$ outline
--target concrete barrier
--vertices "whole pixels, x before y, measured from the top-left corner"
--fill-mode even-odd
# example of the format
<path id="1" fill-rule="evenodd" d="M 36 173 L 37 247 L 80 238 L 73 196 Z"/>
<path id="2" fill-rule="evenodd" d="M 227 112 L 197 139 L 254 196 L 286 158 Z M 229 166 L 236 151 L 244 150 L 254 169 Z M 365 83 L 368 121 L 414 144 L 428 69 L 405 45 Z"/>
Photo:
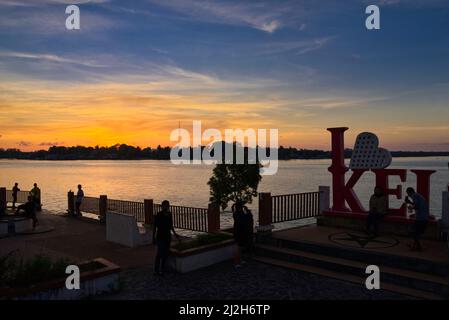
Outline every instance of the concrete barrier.
<path id="1" fill-rule="evenodd" d="M 133 216 L 115 212 L 107 212 L 106 223 L 106 237 L 107 241 L 116 243 L 121 244 L 128 247 L 134 247 L 143 245 L 150 244 L 152 240 L 152 226 L 144 227 L 139 227 L 134 217 Z"/>
<path id="2" fill-rule="evenodd" d="M 24 288 L 0 288 L 0 297 L 13 300 L 78 300 L 114 291 L 119 289 L 119 279 L 120 267 L 105 259 L 99 258 L 81 264 L 79 267 L 82 268 L 84 264 L 88 264 L 94 262 L 98 267 L 97 269 L 81 272 L 80 277 L 80 290 L 68 290 L 66 287 L 66 278 L 56 279 L 34 284 L 33 286 Z"/>
<path id="3" fill-rule="evenodd" d="M 449 228 L 449 191 L 444 191 L 442 194 L 442 221 L 443 225 L 445 228 Z"/>
<path id="4" fill-rule="evenodd" d="M 231 239 L 218 243 L 195 248 L 183 251 L 179 251 L 172 249 L 169 257 L 167 263 L 170 268 L 180 273 L 185 273 L 210 266 L 223 261 L 231 260 L 236 250 L 236 245 L 235 241 Z"/>

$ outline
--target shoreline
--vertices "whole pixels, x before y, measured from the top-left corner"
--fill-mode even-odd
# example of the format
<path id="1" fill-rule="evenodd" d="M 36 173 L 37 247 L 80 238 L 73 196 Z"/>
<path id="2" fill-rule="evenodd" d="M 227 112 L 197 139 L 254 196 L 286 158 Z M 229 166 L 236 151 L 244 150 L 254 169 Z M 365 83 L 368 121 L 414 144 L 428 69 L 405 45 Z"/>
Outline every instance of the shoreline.
<path id="1" fill-rule="evenodd" d="M 61 161 L 61 162 L 70 161 L 145 161 L 149 160 L 156 161 L 170 161 L 170 158 L 163 159 L 151 158 L 70 158 L 62 159 L 40 158 L 0 158 L 0 162 L 2 160 L 15 160 L 38 161 L 52 161 L 56 162 Z M 443 154 L 435 153 L 437 154 L 413 155 L 406 155 L 392 156 L 393 159 L 408 158 L 421 158 L 444 157 L 449 157 L 449 152 Z M 278 159 L 277 161 L 307 160 L 331 160 L 331 157 L 318 157 L 314 158 L 306 157 L 301 157 L 299 158 Z M 345 157 L 345 160 L 350 160 L 352 157 Z"/>

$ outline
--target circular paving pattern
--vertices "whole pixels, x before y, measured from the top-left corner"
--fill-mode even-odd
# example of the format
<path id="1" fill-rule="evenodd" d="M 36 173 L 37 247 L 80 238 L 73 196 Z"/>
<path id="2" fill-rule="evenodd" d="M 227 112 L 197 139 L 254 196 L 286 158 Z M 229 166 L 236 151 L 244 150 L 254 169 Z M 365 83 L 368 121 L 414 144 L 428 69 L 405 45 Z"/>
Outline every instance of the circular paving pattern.
<path id="1" fill-rule="evenodd" d="M 329 235 L 328 239 L 332 242 L 342 246 L 348 247 L 368 249 L 375 249 L 388 248 L 393 247 L 399 244 L 399 241 L 395 238 L 388 236 L 379 236 L 375 237 L 367 235 L 366 233 L 354 231 L 350 231 L 346 232 L 340 232 Z"/>

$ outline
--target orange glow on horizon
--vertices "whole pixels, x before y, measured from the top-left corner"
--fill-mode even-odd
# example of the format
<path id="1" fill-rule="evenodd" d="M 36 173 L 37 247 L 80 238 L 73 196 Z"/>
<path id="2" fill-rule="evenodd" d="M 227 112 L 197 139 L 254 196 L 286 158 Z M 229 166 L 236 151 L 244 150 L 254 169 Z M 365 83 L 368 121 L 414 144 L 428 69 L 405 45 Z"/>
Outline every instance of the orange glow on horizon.
<path id="1" fill-rule="evenodd" d="M 0 148 L 18 148 L 24 151 L 46 149 L 51 145 L 74 146 L 110 146 L 121 143 L 142 147 L 171 146 L 176 143 L 170 141 L 170 132 L 177 128 L 180 121 L 182 127 L 191 131 L 193 120 L 201 120 L 203 129 L 216 128 L 222 132 L 226 129 L 247 128 L 279 129 L 279 145 L 301 148 L 330 150 L 330 137 L 325 128 L 339 126 L 349 126 L 350 130 L 346 133 L 346 147 L 351 147 L 356 135 L 362 131 L 372 131 L 380 136 L 382 145 L 392 150 L 418 150 L 412 144 L 408 145 L 410 136 L 414 136 L 414 142 L 445 143 L 449 126 L 444 127 L 428 125 L 420 128 L 413 126 L 384 126 L 384 123 L 352 121 L 343 117 L 338 119 L 325 115 L 333 109 L 325 109 L 322 115 L 314 116 L 297 112 L 294 116 L 280 109 L 287 103 L 300 105 L 301 101 L 279 101 L 278 97 L 269 100 L 265 97 L 244 100 L 234 99 L 220 91 L 200 94 L 195 91 L 183 94 L 161 91 L 160 84 L 143 82 L 72 84 L 52 82 L 16 81 L 0 80 L 0 89 L 2 96 L 0 102 Z M 417 129 L 421 134 L 416 137 Z"/>

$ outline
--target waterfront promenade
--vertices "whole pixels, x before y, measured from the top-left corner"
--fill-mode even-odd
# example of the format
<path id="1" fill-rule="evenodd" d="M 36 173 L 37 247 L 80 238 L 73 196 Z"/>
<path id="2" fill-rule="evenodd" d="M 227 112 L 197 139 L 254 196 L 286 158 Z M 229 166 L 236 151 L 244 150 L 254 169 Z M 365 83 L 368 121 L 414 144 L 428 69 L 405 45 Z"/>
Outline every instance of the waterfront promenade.
<path id="1" fill-rule="evenodd" d="M 45 210 L 38 215 L 39 223 L 35 234 L 18 235 L 1 239 L 0 256 L 15 250 L 20 256 L 27 257 L 41 253 L 49 256 L 53 258 L 67 258 L 76 263 L 95 258 L 102 257 L 121 266 L 124 269 L 131 267 L 151 267 L 154 253 L 154 246 L 147 246 L 135 248 L 129 248 L 113 243 L 106 241 L 105 225 L 91 219 L 84 219 L 70 218 L 66 215 L 51 213 Z M 40 229 L 45 231 L 50 228 L 54 229 L 48 232 L 38 233 Z"/>
<path id="2" fill-rule="evenodd" d="M 38 215 L 40 224 L 36 231 L 52 228 L 50 232 L 14 236 L 1 239 L 0 256 L 15 250 L 18 255 L 28 257 L 41 253 L 54 258 L 66 258 L 76 262 L 102 257 L 118 264 L 122 268 L 121 277 L 121 291 L 97 297 L 95 299 L 342 299 L 409 299 L 409 297 L 385 291 L 370 292 L 358 285 L 321 276 L 269 265 L 250 260 L 243 268 L 235 269 L 230 261 L 185 274 L 169 273 L 162 278 L 153 276 L 152 271 L 154 246 L 150 245 L 134 248 L 129 248 L 105 241 L 105 225 L 89 219 L 78 219 L 44 211 Z"/>

